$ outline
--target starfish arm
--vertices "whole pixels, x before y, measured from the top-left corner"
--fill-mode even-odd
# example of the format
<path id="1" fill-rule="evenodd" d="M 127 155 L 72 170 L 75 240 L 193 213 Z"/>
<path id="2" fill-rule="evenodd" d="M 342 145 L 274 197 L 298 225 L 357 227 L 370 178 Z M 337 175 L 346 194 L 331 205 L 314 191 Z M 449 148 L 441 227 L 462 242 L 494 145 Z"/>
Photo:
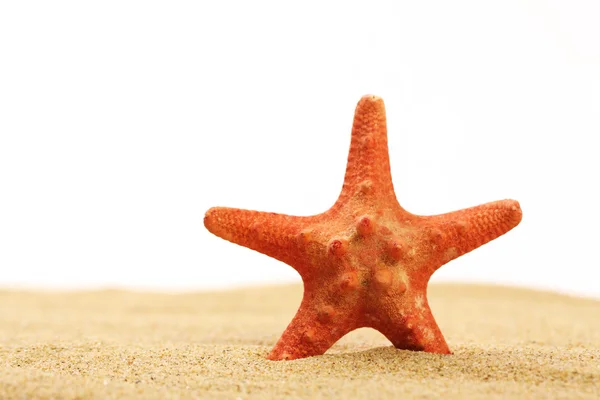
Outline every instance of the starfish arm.
<path id="1" fill-rule="evenodd" d="M 391 341 L 394 346 L 399 349 L 417 351 L 423 351 L 441 354 L 451 354 L 448 345 L 431 312 L 424 295 L 421 296 L 418 305 L 414 305 L 409 309 L 400 307 L 393 305 L 388 305 L 383 309 L 387 310 L 378 323 L 374 328 L 379 331 Z"/>
<path id="2" fill-rule="evenodd" d="M 204 218 L 204 225 L 211 233 L 224 239 L 267 255 L 290 265 L 302 274 L 305 265 L 300 246 L 298 235 L 309 223 L 313 219 L 309 217 L 301 217 L 275 213 L 222 207 L 214 207 L 207 211 Z"/>
<path id="3" fill-rule="evenodd" d="M 357 194 L 376 196 L 391 196 L 395 199 L 391 175 L 388 149 L 386 120 L 384 103 L 382 99 L 376 96 L 368 95 L 362 97 L 356 107 L 351 136 L 351 141 L 342 191 L 338 200 L 338 204 L 343 204 L 350 198 Z"/>
<path id="4" fill-rule="evenodd" d="M 432 230 L 432 240 L 438 249 L 437 253 L 441 260 L 436 264 L 440 266 L 451 260 L 471 251 L 493 240 L 506 233 L 519 224 L 522 218 L 522 213 L 519 203 L 514 200 L 502 200 L 435 216 L 425 217 Z"/>
<path id="5" fill-rule="evenodd" d="M 320 307 L 306 300 L 306 294 L 298 311 L 270 353 L 267 358 L 271 360 L 290 360 L 314 356 L 323 354 L 338 340 L 347 333 L 355 328 L 341 322 L 337 310 L 327 306 Z"/>

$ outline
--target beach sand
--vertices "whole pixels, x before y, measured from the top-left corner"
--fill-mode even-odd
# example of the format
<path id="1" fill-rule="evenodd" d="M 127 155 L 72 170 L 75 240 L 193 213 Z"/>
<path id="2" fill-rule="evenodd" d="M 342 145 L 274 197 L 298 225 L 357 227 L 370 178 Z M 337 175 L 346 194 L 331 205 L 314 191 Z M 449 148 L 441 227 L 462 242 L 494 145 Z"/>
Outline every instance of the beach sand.
<path id="1" fill-rule="evenodd" d="M 360 329 L 343 338 L 323 356 L 292 361 L 268 362 L 265 357 L 293 316 L 301 300 L 301 286 L 279 286 L 189 294 L 153 294 L 111 290 L 90 292 L 26 292 L 0 291 L 0 399 L 26 398 L 55 399 L 172 399 L 209 398 L 213 399 L 352 398 L 494 399 L 499 398 L 575 398 L 600 399 L 600 301 L 527 290 L 492 286 L 432 284 L 429 291 L 430 305 L 454 355 L 441 355 L 397 350 L 379 333 L 370 329 Z"/>

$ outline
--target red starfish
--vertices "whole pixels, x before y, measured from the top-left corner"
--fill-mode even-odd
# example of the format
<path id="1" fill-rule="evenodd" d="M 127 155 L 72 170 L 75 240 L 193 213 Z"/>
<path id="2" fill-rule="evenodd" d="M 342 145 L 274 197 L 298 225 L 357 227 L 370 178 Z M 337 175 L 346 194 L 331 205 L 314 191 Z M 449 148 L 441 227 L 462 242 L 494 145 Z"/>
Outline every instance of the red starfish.
<path id="1" fill-rule="evenodd" d="M 382 98 L 368 95 L 362 98 L 356 107 L 345 179 L 339 199 L 327 212 L 313 216 L 292 216 L 280 214 L 218 207 L 209 209 L 204 218 L 205 228 L 219 237 L 270 256 L 288 264 L 297 270 L 304 282 L 304 294 L 299 310 L 268 356 L 270 360 L 294 359 L 324 354 L 342 335 L 361 327 L 372 327 L 386 336 L 396 348 L 449 354 L 450 350 L 431 312 L 426 295 L 428 282 L 433 273 L 444 264 L 506 233 L 521 221 L 522 214 L 518 201 L 502 200 L 440 215 L 422 216 L 412 214 L 399 206 L 393 187 L 388 153 L 385 108 Z"/>

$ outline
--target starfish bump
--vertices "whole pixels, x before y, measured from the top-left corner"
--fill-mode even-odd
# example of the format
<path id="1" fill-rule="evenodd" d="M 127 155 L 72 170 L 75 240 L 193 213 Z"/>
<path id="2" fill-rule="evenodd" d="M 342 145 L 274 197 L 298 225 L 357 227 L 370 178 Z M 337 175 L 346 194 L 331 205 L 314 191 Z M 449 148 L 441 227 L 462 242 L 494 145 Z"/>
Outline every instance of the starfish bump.
<path id="1" fill-rule="evenodd" d="M 304 284 L 304 295 L 297 313 L 268 356 L 272 360 L 295 359 L 323 354 L 339 339 L 353 329 L 370 326 L 385 335 L 396 348 L 445 354 L 449 354 L 450 350 L 431 312 L 426 295 L 428 282 L 433 273 L 444 264 L 508 232 L 521 221 L 522 213 L 518 202 L 513 200 L 496 201 L 470 208 L 433 216 L 418 216 L 403 209 L 397 201 L 392 182 L 388 152 L 385 108 L 382 98 L 369 95 L 362 97 L 356 108 L 351 136 L 351 143 L 342 191 L 334 205 L 326 212 L 313 216 L 297 216 L 219 207 L 208 209 L 204 219 L 205 228 L 219 237 L 260 252 L 290 265 L 300 274 Z"/>

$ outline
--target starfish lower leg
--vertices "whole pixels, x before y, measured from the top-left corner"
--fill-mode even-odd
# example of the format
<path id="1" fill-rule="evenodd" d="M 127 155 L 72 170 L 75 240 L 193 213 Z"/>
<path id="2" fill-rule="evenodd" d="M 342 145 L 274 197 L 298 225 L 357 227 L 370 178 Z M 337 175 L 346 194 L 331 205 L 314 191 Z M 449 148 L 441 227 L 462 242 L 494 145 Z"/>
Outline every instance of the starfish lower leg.
<path id="1" fill-rule="evenodd" d="M 322 310 L 316 310 L 307 305 L 308 302 L 303 302 L 296 315 L 288 326 L 275 346 L 270 353 L 267 358 L 271 360 L 289 360 L 319 355 L 323 354 L 338 340 L 352 329 L 344 328 L 344 324 L 339 324 L 338 320 L 334 320 L 333 310 L 326 308 Z"/>
<path id="2" fill-rule="evenodd" d="M 427 315 L 413 316 L 408 317 L 379 329 L 392 343 L 396 348 L 404 350 L 422 351 L 441 354 L 451 354 L 448 346 L 443 335 L 434 320 L 430 312 L 426 312 Z"/>

